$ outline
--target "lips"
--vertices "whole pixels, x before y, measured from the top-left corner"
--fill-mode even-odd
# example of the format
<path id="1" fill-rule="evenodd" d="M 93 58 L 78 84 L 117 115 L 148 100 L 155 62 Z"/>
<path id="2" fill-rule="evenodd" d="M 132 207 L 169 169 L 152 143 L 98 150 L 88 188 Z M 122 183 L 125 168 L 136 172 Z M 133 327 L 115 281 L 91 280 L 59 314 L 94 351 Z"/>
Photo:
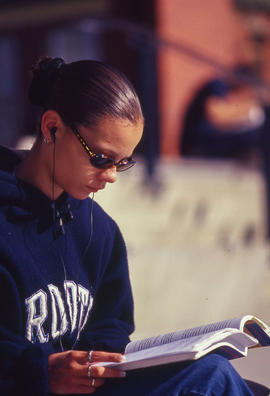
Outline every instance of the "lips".
<path id="1" fill-rule="evenodd" d="M 89 189 L 95 192 L 96 192 L 105 188 L 105 186 L 99 186 L 101 187 L 95 186 L 88 186 Z"/>

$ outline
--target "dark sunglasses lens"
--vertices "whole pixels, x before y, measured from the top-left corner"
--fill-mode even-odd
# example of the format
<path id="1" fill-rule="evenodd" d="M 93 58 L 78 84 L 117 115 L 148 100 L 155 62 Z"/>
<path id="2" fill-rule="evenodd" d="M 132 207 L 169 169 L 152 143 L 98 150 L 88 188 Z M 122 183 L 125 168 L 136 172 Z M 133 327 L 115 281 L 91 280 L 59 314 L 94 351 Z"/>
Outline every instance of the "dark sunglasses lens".
<path id="1" fill-rule="evenodd" d="M 116 165 L 116 169 L 118 172 L 122 172 L 130 168 L 136 164 L 136 161 L 132 159 L 127 159 L 117 163 L 111 158 L 109 157 L 105 157 L 102 155 L 97 154 L 96 156 L 90 159 L 90 163 L 94 166 L 98 168 L 103 168 L 105 169 L 113 166 Z"/>
<path id="2" fill-rule="evenodd" d="M 118 164 L 117 169 L 118 172 L 122 172 L 129 169 L 135 165 L 136 163 L 136 161 L 134 160 L 130 160 L 127 162 Z"/>
<path id="3" fill-rule="evenodd" d="M 114 164 L 114 160 L 108 157 L 104 157 L 103 155 L 96 154 L 95 157 L 91 158 L 90 159 L 91 164 L 96 167 L 99 168 L 106 168 L 111 166 Z"/>

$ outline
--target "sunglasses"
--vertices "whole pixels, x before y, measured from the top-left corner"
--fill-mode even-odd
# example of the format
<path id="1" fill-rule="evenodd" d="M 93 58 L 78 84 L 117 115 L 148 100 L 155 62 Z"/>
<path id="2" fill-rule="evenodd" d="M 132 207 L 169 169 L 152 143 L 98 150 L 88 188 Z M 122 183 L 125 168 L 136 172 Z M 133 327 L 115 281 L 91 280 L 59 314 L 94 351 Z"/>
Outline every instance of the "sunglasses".
<path id="1" fill-rule="evenodd" d="M 98 154 L 96 153 L 89 147 L 84 139 L 75 127 L 72 127 L 71 129 L 78 140 L 87 153 L 89 157 L 90 163 L 95 167 L 100 169 L 104 169 L 109 168 L 115 166 L 117 172 L 122 172 L 130 168 L 136 164 L 136 161 L 132 159 L 132 157 L 125 158 L 117 162 L 112 158 L 104 154 Z"/>

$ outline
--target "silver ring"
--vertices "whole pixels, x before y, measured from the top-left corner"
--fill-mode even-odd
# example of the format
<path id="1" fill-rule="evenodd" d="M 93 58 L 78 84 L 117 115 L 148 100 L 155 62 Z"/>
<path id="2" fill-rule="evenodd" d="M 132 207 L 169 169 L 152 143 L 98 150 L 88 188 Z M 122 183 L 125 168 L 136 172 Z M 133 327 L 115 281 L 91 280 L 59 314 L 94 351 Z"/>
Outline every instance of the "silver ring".
<path id="1" fill-rule="evenodd" d="M 91 370 L 92 366 L 90 365 L 88 365 L 87 373 L 87 377 L 90 378 L 91 378 Z"/>
<path id="2" fill-rule="evenodd" d="M 88 360 L 90 364 L 92 361 L 92 355 L 93 351 L 91 350 L 89 351 L 88 352 Z"/>
<path id="3" fill-rule="evenodd" d="M 91 385 L 93 388 L 95 385 L 95 380 L 96 382 L 95 378 L 92 378 Z"/>

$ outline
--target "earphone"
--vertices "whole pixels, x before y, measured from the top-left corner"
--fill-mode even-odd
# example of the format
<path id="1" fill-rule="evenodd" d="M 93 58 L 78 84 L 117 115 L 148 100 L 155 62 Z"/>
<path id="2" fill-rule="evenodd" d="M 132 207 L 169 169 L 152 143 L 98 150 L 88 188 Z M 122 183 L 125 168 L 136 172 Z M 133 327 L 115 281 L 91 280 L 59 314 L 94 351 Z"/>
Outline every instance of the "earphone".
<path id="1" fill-rule="evenodd" d="M 57 129 L 57 127 L 54 127 L 50 129 L 50 132 L 53 143 L 55 143 L 55 136 Z"/>

